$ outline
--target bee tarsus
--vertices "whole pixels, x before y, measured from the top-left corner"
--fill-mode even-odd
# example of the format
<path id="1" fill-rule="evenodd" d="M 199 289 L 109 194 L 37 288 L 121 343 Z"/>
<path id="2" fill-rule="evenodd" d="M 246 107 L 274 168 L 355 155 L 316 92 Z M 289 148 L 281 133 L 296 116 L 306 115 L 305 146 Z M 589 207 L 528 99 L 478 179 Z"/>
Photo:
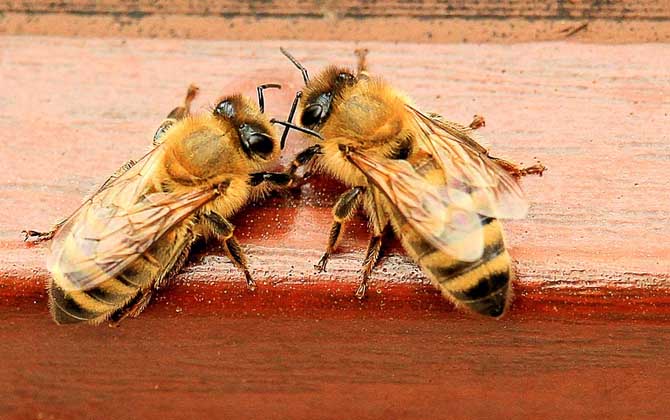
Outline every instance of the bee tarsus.
<path id="1" fill-rule="evenodd" d="M 254 173 L 250 175 L 250 182 L 252 186 L 257 186 L 263 183 L 268 183 L 275 187 L 281 188 L 288 187 L 292 186 L 294 179 L 290 174 L 286 173 L 259 172 L 261 173 Z"/>

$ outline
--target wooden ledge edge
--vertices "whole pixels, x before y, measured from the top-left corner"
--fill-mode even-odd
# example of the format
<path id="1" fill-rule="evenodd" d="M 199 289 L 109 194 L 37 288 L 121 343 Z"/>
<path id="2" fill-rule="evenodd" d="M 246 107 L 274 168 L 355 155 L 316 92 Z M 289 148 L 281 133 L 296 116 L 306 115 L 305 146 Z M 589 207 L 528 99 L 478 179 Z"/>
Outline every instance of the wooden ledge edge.
<path id="1" fill-rule="evenodd" d="M 344 281 L 319 279 L 318 275 L 307 278 L 286 277 L 256 278 L 259 287 L 253 292 L 248 290 L 242 277 L 231 267 L 229 271 L 207 273 L 202 265 L 192 265 L 175 278 L 171 286 L 159 292 L 150 307 L 162 315 L 186 314 L 195 315 L 214 314 L 226 317 L 253 316 L 273 316 L 347 318 L 363 316 L 373 318 L 478 317 L 462 311 L 455 311 L 454 306 L 431 285 L 424 282 L 390 282 L 378 279 L 372 282 L 366 298 L 361 302 L 353 296 L 357 283 L 354 279 Z M 642 287 L 628 284 L 578 288 L 573 284 L 554 285 L 550 287 L 537 281 L 525 281 L 523 275 L 515 281 L 513 299 L 505 318 L 516 319 L 527 317 L 551 319 L 557 318 L 626 320 L 668 320 L 670 315 L 670 292 L 660 287 Z M 48 317 L 46 285 L 49 279 L 46 269 L 30 273 L 13 270 L 0 274 L 0 313 L 27 312 L 42 312 Z"/>

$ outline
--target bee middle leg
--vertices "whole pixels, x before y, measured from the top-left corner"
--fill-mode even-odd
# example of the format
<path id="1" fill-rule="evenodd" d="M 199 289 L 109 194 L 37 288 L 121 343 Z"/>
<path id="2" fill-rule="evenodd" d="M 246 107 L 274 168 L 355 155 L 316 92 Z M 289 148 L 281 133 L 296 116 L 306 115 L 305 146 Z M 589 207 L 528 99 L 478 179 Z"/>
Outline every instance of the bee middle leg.
<path id="1" fill-rule="evenodd" d="M 252 291 L 256 289 L 256 284 L 251 275 L 248 268 L 247 259 L 242 249 L 233 234 L 234 226 L 225 218 L 214 212 L 211 212 L 204 215 L 205 221 L 211 231 L 221 242 L 224 246 L 226 252 L 232 263 L 244 273 L 248 288 Z"/>
<path id="2" fill-rule="evenodd" d="M 326 266 L 329 258 L 336 248 L 341 236 L 343 224 L 353 216 L 357 207 L 361 199 L 361 193 L 365 191 L 365 187 L 358 186 L 351 189 L 342 194 L 338 199 L 333 209 L 334 222 L 331 227 L 328 242 L 327 249 L 317 264 L 314 266 L 319 272 L 326 271 Z"/>

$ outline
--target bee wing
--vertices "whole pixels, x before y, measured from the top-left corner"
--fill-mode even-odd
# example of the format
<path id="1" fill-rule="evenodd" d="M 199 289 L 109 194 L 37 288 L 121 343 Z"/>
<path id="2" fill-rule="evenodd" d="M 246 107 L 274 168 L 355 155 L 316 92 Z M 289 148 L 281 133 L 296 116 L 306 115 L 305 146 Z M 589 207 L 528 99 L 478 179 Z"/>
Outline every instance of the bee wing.
<path id="1" fill-rule="evenodd" d="M 147 154 L 134 166 L 117 178 L 112 180 L 84 203 L 70 219 L 58 230 L 53 239 L 47 261 L 47 268 L 64 283 L 59 285 L 67 290 L 88 290 L 116 275 L 124 269 L 172 227 L 215 196 L 214 190 L 210 187 L 193 189 L 187 193 L 145 192 L 150 190 L 156 168 L 162 159 L 163 148 L 158 147 Z"/>
<path id="2" fill-rule="evenodd" d="M 408 105 L 410 110 L 419 129 L 418 141 L 421 148 L 432 156 L 443 169 L 447 184 L 447 194 L 452 202 L 459 203 L 463 206 L 470 205 L 470 210 L 489 217 L 516 219 L 525 217 L 528 210 L 528 206 L 518 182 L 506 171 L 488 157 L 487 150 L 477 143 L 471 129 L 445 120 L 434 114 L 426 114 Z"/>
<path id="3" fill-rule="evenodd" d="M 443 187 L 428 182 L 417 173 L 410 163 L 404 160 L 376 159 L 354 151 L 349 151 L 348 156 L 351 162 L 361 170 L 373 184 L 382 190 L 415 231 L 437 248 L 462 261 L 476 261 L 482 257 L 484 246 L 483 230 L 480 216 L 469 208 L 450 201 Z"/>

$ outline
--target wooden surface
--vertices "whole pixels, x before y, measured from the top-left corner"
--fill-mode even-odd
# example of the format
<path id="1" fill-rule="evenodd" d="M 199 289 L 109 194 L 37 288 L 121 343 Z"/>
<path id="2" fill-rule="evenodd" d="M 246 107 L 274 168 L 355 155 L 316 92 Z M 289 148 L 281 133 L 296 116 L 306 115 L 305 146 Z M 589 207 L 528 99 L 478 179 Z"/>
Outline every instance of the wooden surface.
<path id="1" fill-rule="evenodd" d="M 240 91 L 251 96 L 257 83 L 280 82 L 285 89 L 267 93 L 269 115 L 284 116 L 301 76 L 278 51 L 279 44 L 288 48 L 314 73 L 329 63 L 353 65 L 355 43 L 278 41 L 261 42 L 0 36 L 2 94 L 0 107 L 0 363 L 0 415 L 10 418 L 62 418 L 83 412 L 100 417 L 118 417 L 130 412 L 143 418 L 160 412 L 259 418 L 313 417 L 316 411 L 326 418 L 389 418 L 583 416 L 658 418 L 667 413 L 670 366 L 667 351 L 670 334 L 670 243 L 667 232 L 670 207 L 670 57 L 667 44 L 599 45 L 562 42 L 513 45 L 430 45 L 369 42 L 371 68 L 410 94 L 421 107 L 467 123 L 475 113 L 486 116 L 485 135 L 494 154 L 528 164 L 539 158 L 549 169 L 545 176 L 523 181 L 531 207 L 528 219 L 505 223 L 510 251 L 518 266 L 516 297 L 507 317 L 500 321 L 485 320 L 455 311 L 429 284 L 395 242 L 374 274 L 368 299 L 360 304 L 352 297 L 367 237 L 364 221 L 354 222 L 327 273 L 316 274 L 312 268 L 324 248 L 332 204 L 341 186 L 323 179 L 305 187 L 301 196 L 276 197 L 242 213 L 234 220 L 259 288 L 254 294 L 246 291 L 241 276 L 216 247 L 202 247 L 171 289 L 160 294 L 139 319 L 126 321 L 120 328 L 56 327 L 49 319 L 44 288 L 48 275 L 44 267 L 45 248 L 21 243 L 19 232 L 25 228 L 44 229 L 77 206 L 83 196 L 127 159 L 141 156 L 162 116 L 180 101 L 189 81 L 202 87 L 195 109 L 205 109 L 221 94 Z M 296 135 L 290 139 L 282 164 L 308 143 Z"/>
<path id="2" fill-rule="evenodd" d="M 568 38 L 589 42 L 670 42 L 670 2 L 663 0 L 615 0 L 603 1 L 581 0 L 479 0 L 466 2 L 453 0 L 393 1 L 332 0 L 286 1 L 216 1 L 110 0 L 100 1 L 76 0 L 53 2 L 30 0 L 0 0 L 0 34 L 154 37 L 258 40 L 273 39 L 344 40 L 431 42 L 518 42 L 556 40 Z"/>

